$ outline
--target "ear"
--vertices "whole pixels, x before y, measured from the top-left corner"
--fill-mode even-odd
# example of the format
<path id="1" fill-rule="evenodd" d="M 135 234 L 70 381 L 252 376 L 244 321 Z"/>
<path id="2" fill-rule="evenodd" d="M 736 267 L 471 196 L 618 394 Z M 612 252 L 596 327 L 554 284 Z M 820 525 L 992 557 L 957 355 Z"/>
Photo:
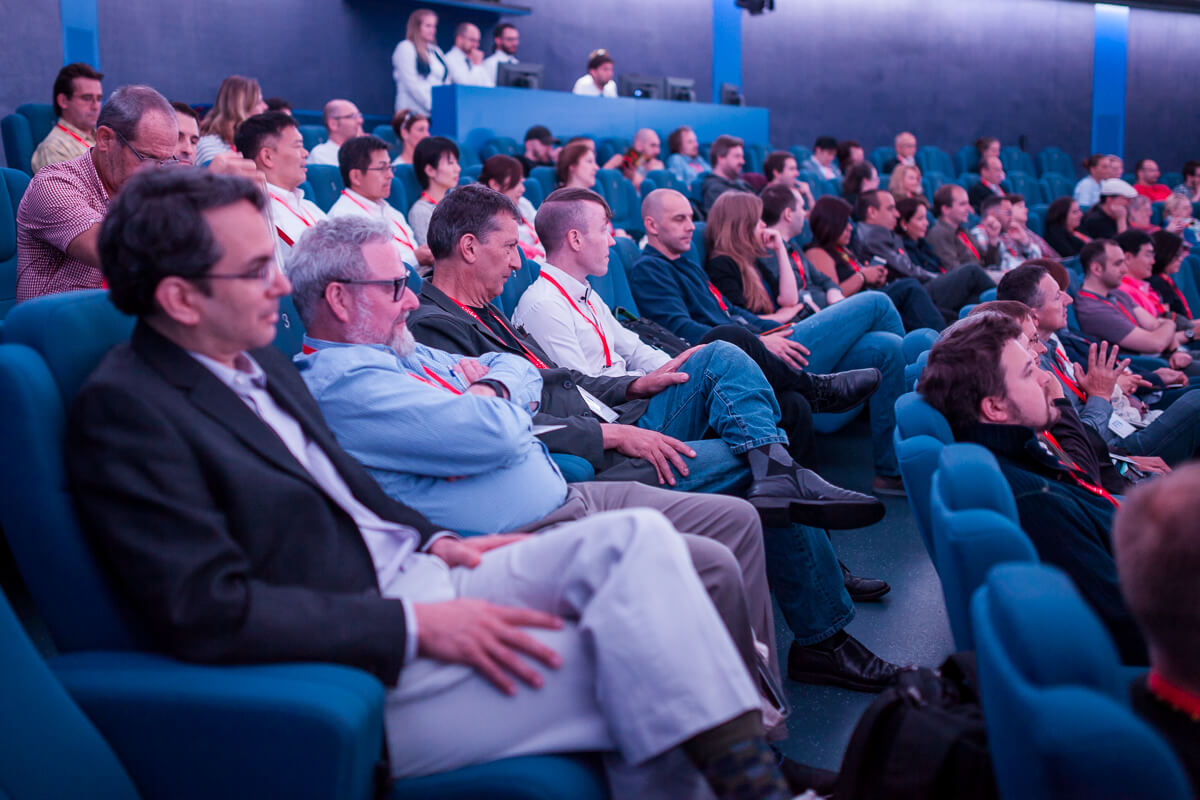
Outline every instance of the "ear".
<path id="1" fill-rule="evenodd" d="M 256 161 L 262 166 L 269 169 L 273 168 L 274 156 L 275 152 L 273 148 L 264 146 L 253 156 L 252 160 Z"/>
<path id="2" fill-rule="evenodd" d="M 108 152 L 120 146 L 114 131 L 106 126 L 98 126 L 95 133 L 96 143 L 96 148 L 102 152 Z"/>
<path id="3" fill-rule="evenodd" d="M 366 177 L 366 170 L 352 169 L 349 171 L 350 181 L 350 185 L 346 188 L 353 188 L 354 185 L 362 183 Z"/>
<path id="4" fill-rule="evenodd" d="M 565 239 L 566 246 L 575 252 L 579 252 L 583 246 L 582 238 L 583 236 L 582 232 L 576 229 L 570 229 L 567 233 Z"/>
<path id="5" fill-rule="evenodd" d="M 154 298 L 164 314 L 179 324 L 188 327 L 198 324 L 202 316 L 197 303 L 202 295 L 200 288 L 193 283 L 177 276 L 167 276 L 160 281 L 154 292 Z"/>
<path id="6" fill-rule="evenodd" d="M 474 234 L 468 233 L 462 236 L 458 243 L 457 247 L 459 254 L 463 261 L 470 264 L 474 264 L 478 259 L 478 248 L 480 243 Z"/>
<path id="7" fill-rule="evenodd" d="M 980 416 L 982 422 L 1002 424 L 1009 421 L 1009 416 L 1006 399 L 994 396 L 988 396 L 981 401 L 980 408 Z"/>
<path id="8" fill-rule="evenodd" d="M 659 232 L 657 224 L 653 217 L 649 216 L 644 216 L 643 221 L 646 233 L 649 235 L 658 235 Z"/>
<path id="9" fill-rule="evenodd" d="M 338 282 L 331 282 L 325 288 L 323 296 L 332 315 L 343 324 L 350 323 L 352 300 L 345 284 Z"/>
<path id="10" fill-rule="evenodd" d="M 64 108 L 69 101 L 69 96 L 64 93 L 60 93 L 55 96 L 55 101 L 56 105 L 60 111 Z"/>

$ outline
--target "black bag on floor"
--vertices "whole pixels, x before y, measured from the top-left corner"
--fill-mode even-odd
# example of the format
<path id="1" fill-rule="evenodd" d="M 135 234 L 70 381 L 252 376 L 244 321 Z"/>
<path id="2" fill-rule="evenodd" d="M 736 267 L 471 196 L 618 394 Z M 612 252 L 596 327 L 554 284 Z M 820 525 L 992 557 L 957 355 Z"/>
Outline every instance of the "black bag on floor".
<path id="1" fill-rule="evenodd" d="M 991 800 L 998 798 L 982 711 L 978 697 L 974 653 L 952 654 L 937 672 L 926 668 L 902 672 L 897 685 L 884 691 L 868 709 L 857 724 L 843 760 L 835 797 L 839 800 L 950 800 L 954 799 Z"/>
<path id="2" fill-rule="evenodd" d="M 615 317 L 623 327 L 633 332 L 646 344 L 666 352 L 669 356 L 674 357 L 679 355 L 691 346 L 688 342 L 677 336 L 659 324 L 646 317 L 637 317 L 623 307 L 617 307 L 614 313 Z"/>

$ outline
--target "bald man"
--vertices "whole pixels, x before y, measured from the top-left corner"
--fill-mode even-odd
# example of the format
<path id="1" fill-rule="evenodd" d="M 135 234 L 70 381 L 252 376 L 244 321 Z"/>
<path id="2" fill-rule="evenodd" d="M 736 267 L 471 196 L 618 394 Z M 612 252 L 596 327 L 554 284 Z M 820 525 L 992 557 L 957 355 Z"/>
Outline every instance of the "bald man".
<path id="1" fill-rule="evenodd" d="M 336 167 L 339 163 L 338 156 L 341 145 L 346 141 L 363 135 L 363 116 L 355 104 L 345 99 L 332 99 L 325 105 L 323 115 L 328 134 L 328 140 L 317 145 L 310 152 L 306 163 L 328 165 Z"/>
<path id="2" fill-rule="evenodd" d="M 898 134 L 894 140 L 894 148 L 896 155 L 884 163 L 882 173 L 890 174 L 897 165 L 916 165 L 915 156 L 917 149 L 917 139 L 913 133 L 905 131 Z"/>
<path id="3" fill-rule="evenodd" d="M 660 160 L 661 144 L 659 135 L 653 129 L 643 128 L 636 132 L 630 152 L 619 153 L 610 158 L 603 166 L 607 169 L 619 169 L 627 179 L 633 182 L 635 189 L 640 190 L 641 183 L 648 171 L 665 169 L 664 163 Z"/>
<path id="4" fill-rule="evenodd" d="M 496 84 L 490 70 L 483 66 L 484 54 L 480 48 L 481 34 L 477 26 L 465 21 L 456 28 L 455 37 L 455 46 L 444 55 L 449 77 L 454 84 L 487 87 L 492 87 Z"/>

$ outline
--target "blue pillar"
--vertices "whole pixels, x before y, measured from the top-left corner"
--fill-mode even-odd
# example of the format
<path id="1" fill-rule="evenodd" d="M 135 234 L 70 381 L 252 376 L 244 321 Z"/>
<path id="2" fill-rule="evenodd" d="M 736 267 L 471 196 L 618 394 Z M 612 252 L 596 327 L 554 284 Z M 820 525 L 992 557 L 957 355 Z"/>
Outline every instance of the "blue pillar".
<path id="1" fill-rule="evenodd" d="M 1097 3 L 1094 12 L 1095 39 L 1094 50 L 1092 126 L 1091 152 L 1116 154 L 1123 157 L 1126 97 L 1126 80 L 1130 7 Z"/>
<path id="2" fill-rule="evenodd" d="M 720 103 L 720 89 L 722 82 L 737 85 L 740 89 L 742 82 L 742 9 L 736 6 L 733 0 L 713 0 L 712 73 L 712 103 Z"/>
<path id="3" fill-rule="evenodd" d="M 63 65 L 83 61 L 99 71 L 98 21 L 97 0 L 60 0 L 61 21 L 63 36 Z"/>

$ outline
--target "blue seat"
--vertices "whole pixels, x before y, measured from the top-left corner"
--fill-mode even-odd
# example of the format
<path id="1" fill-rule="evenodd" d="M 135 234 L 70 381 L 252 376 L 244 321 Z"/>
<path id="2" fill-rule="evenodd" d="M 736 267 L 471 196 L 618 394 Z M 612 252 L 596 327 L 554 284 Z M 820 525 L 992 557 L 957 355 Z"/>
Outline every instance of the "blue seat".
<path id="1" fill-rule="evenodd" d="M 472 181 L 478 180 L 479 176 L 482 171 L 482 164 L 476 163 L 475 165 L 462 167 L 460 181 L 461 183 L 461 177 L 465 177 Z"/>
<path id="2" fill-rule="evenodd" d="M 994 568 L 976 594 L 971 607 L 983 711 L 999 793 L 1006 800 L 1154 798 L 1158 800 L 1180 800 L 1191 796 L 1189 783 L 1168 744 L 1129 708 L 1115 648 L 1105 629 L 1065 575 L 1055 568 L 1037 564 L 1003 564 Z"/>
<path id="3" fill-rule="evenodd" d="M 311 198 L 315 204 L 327 213 L 336 201 L 343 190 L 344 186 L 339 168 L 334 166 L 321 164 L 310 164 L 307 168 L 306 182 L 312 189 Z"/>
<path id="4" fill-rule="evenodd" d="M 693 233 L 689 255 L 690 260 L 699 265 L 703 268 L 706 263 L 706 248 L 705 237 L 706 223 L 702 221 L 698 221 L 694 223 L 695 229 Z"/>
<path id="5" fill-rule="evenodd" d="M 548 196 L 557 188 L 557 177 L 554 167 L 548 166 L 538 166 L 531 169 L 529 179 L 535 180 L 541 185 L 543 199 Z"/>
<path id="6" fill-rule="evenodd" d="M 686 195 L 690 188 L 673 173 L 665 170 L 651 170 L 647 172 L 640 188 L 640 193 L 643 198 L 651 191 L 658 188 L 672 189 Z"/>
<path id="7" fill-rule="evenodd" d="M 473 147 L 469 146 L 465 141 L 457 143 L 459 151 L 458 162 L 464 170 L 478 167 L 482 169 L 482 162 Z M 504 153 L 508 155 L 516 155 L 512 153 Z"/>
<path id="8" fill-rule="evenodd" d="M 394 171 L 391 192 L 388 198 L 389 204 L 398 209 L 407 217 L 412 205 L 419 199 L 422 190 L 413 167 L 409 164 L 402 164 L 394 167 Z"/>
<path id="9" fill-rule="evenodd" d="M 747 143 L 744 147 L 745 164 L 743 169 L 747 172 L 762 173 L 763 169 L 763 163 L 768 155 L 772 152 L 770 146 L 758 143 Z"/>
<path id="10" fill-rule="evenodd" d="M 1150 221 L 1152 225 L 1156 225 L 1161 226 L 1163 219 L 1164 201 L 1157 201 L 1152 203 L 1152 213 Z"/>
<path id="11" fill-rule="evenodd" d="M 1044 222 L 1048 204 L 1042 203 L 1043 204 L 1028 205 L 1028 210 L 1027 227 L 1036 233 L 1040 236 L 1044 236 Z"/>
<path id="12" fill-rule="evenodd" d="M 801 170 L 798 175 L 798 179 L 808 184 L 815 198 L 817 198 L 828 195 L 840 196 L 840 192 L 834 187 L 833 183 L 817 173 L 806 170 Z"/>
<path id="13" fill-rule="evenodd" d="M 931 171 L 923 174 L 922 179 L 922 189 L 926 197 L 931 199 L 939 187 L 952 181 L 947 174 L 935 171 Z"/>
<path id="14" fill-rule="evenodd" d="M 895 151 L 894 146 L 882 146 L 874 148 L 869 155 L 868 159 L 876 168 L 878 172 L 882 175 L 884 174 L 884 166 L 887 162 L 895 157 Z"/>
<path id="15" fill-rule="evenodd" d="M 1044 202 L 1042 184 L 1032 174 L 1019 171 L 1007 173 L 1007 182 L 1011 193 L 1023 195 L 1027 204 L 1040 204 Z"/>
<path id="16" fill-rule="evenodd" d="M 29 176 L 15 169 L 7 168 L 0 168 L 0 239 L 0 322 L 15 303 L 17 272 L 17 238 L 16 215 L 23 194 L 29 183 Z"/>
<path id="17" fill-rule="evenodd" d="M 1052 173 L 1071 179 L 1075 176 L 1075 166 L 1070 156 L 1060 148 L 1051 146 L 1045 148 L 1038 154 L 1037 159 L 1038 174 L 1043 177 Z"/>
<path id="18" fill-rule="evenodd" d="M 395 158 L 401 152 L 402 144 L 397 137 L 390 124 L 381 124 L 374 127 L 369 133 L 387 142 L 390 157 Z"/>
<path id="19" fill-rule="evenodd" d="M 986 302 L 995 301 L 997 298 L 997 289 L 994 287 L 983 291 L 980 296 L 980 302 Z"/>
<path id="20" fill-rule="evenodd" d="M 502 293 L 491 302 L 507 315 L 511 317 L 522 294 L 538 277 L 540 273 L 540 264 L 522 255 L 522 263 L 519 269 L 509 275 L 505 283 Z"/>
<path id="21" fill-rule="evenodd" d="M 353 668 L 324 664 L 284 664 L 226 667 L 185 664 L 153 652 L 148 635 L 96 559 L 80 529 L 66 491 L 62 452 L 66 408 L 98 360 L 109 348 L 127 337 L 134 321 L 116 312 L 101 289 L 38 297 L 15 308 L 6 322 L 6 343 L 0 346 L 0 521 L 17 564 L 60 655 L 51 662 L 57 677 L 106 739 L 146 797 L 199 798 L 303 797 L 372 798 L 375 768 L 382 746 L 383 688 L 374 677 Z M 541 757 L 498 762 L 396 784 L 394 796 L 432 798 L 506 797 L 533 800 L 555 796 L 603 797 L 603 779 L 588 758 Z M 32 716 L 14 713 L 14 706 L 5 702 L 5 718 L 17 721 L 30 741 L 36 743 L 33 718 L 45 725 L 47 708 Z M 110 766 L 82 796 L 123 797 L 123 793 L 100 794 L 99 787 L 119 786 Z M 52 770 L 68 778 L 77 765 L 59 761 Z M 7 759 L 2 756 L 4 792 L 10 793 Z M 71 796 L 67 791 L 12 796 Z M 6 641 L 6 669 L 16 663 Z M 4 754 L 15 753 L 6 738 Z"/>
<path id="22" fill-rule="evenodd" d="M 612 226 L 618 229 L 624 229 L 637 239 L 644 235 L 644 225 L 641 215 L 641 200 L 631 181 L 625 178 L 618 170 L 601 169 L 597 171 L 595 190 L 605 198 L 613 212 Z"/>
<path id="23" fill-rule="evenodd" d="M 980 176 L 976 173 L 964 171 L 959 174 L 955 182 L 968 191 L 981 180 Z"/>
<path id="24" fill-rule="evenodd" d="M 964 145 L 954 154 L 954 172 L 959 174 L 971 172 L 977 168 L 978 162 L 978 152 L 973 145 Z"/>
<path id="25" fill-rule="evenodd" d="M 323 126 L 324 117 L 323 111 L 302 109 L 292 109 L 292 115 L 298 125 L 306 125 Z"/>
<path id="26" fill-rule="evenodd" d="M 621 137 L 605 137 L 598 140 L 596 146 L 596 162 L 602 166 L 614 156 L 625 154 L 632 146 L 632 140 Z"/>
<path id="27" fill-rule="evenodd" d="M 894 444 L 900 471 L 919 532 L 931 559 L 935 559 L 935 545 L 932 538 L 931 515 L 929 503 L 932 480 L 942 449 L 955 441 L 948 423 L 941 413 L 929 406 L 920 395 L 913 391 L 900 396 L 895 403 L 896 426 L 893 433 Z"/>
<path id="28" fill-rule="evenodd" d="M 623 308 L 636 316 L 640 315 L 628 281 L 628 273 L 633 269 L 633 264 L 640 253 L 636 245 L 632 240 L 621 237 L 609 249 L 608 271 L 602 276 L 591 275 L 587 279 L 597 293 L 614 312 L 619 308 Z"/>
<path id="29" fill-rule="evenodd" d="M 525 190 L 523 196 L 531 203 L 535 210 L 540 206 L 544 199 L 543 190 L 541 183 L 533 178 L 525 178 L 523 182 Z"/>
<path id="30" fill-rule="evenodd" d="M 1073 195 L 1075 183 L 1071 178 L 1055 173 L 1044 173 L 1040 180 L 1043 191 L 1043 196 L 1047 202 L 1052 203 L 1056 198 Z"/>
<path id="31" fill-rule="evenodd" d="M 929 145 L 918 148 L 915 158 L 924 175 L 932 172 L 939 172 L 949 176 L 955 174 L 954 165 L 949 155 L 939 147 Z"/>
<path id="32" fill-rule="evenodd" d="M 299 124 L 298 128 L 302 136 L 305 149 L 311 152 L 313 148 L 320 144 L 328 140 L 328 131 L 323 124 Z"/>
<path id="33" fill-rule="evenodd" d="M 1001 162 L 1006 173 L 1019 172 L 1025 173 L 1032 177 L 1037 177 L 1033 159 L 1030 154 L 1015 146 L 1010 145 L 1002 147 L 1000 154 Z"/>
<path id="34" fill-rule="evenodd" d="M 965 319 L 978 304 L 972 303 L 968 303 L 960 308 L 958 314 L 958 319 Z"/>
<path id="35" fill-rule="evenodd" d="M 5 156 L 8 167 L 20 170 L 27 175 L 32 175 L 31 158 L 38 144 L 49 134 L 56 121 L 52 105 L 40 103 L 25 103 L 18 106 L 13 113 L 0 120 L 0 136 L 3 140 Z"/>
<path id="36" fill-rule="evenodd" d="M 788 152 L 792 154 L 796 158 L 798 166 L 803 164 L 806 161 L 812 157 L 812 150 L 806 146 L 795 145 L 788 148 Z"/>
<path id="37" fill-rule="evenodd" d="M 934 564 L 940 579 L 956 650 L 974 650 L 974 640 L 970 620 L 970 600 L 995 564 L 1016 561 L 1035 562 L 1039 560 L 1033 545 L 1021 529 L 1013 495 L 992 453 L 975 444 L 951 444 L 944 446 L 932 479 L 930 499 L 932 541 L 934 545 Z"/>
<path id="38" fill-rule="evenodd" d="M 904 375 L 904 386 L 910 390 L 915 390 L 917 384 L 923 370 L 927 363 L 929 351 L 927 350 L 918 355 L 914 361 L 906 365 Z"/>
<path id="39" fill-rule="evenodd" d="M 478 156 L 480 161 L 485 161 L 492 156 L 499 154 L 515 156 L 523 151 L 516 141 L 510 137 L 494 137 L 490 139 L 480 148 Z"/>

